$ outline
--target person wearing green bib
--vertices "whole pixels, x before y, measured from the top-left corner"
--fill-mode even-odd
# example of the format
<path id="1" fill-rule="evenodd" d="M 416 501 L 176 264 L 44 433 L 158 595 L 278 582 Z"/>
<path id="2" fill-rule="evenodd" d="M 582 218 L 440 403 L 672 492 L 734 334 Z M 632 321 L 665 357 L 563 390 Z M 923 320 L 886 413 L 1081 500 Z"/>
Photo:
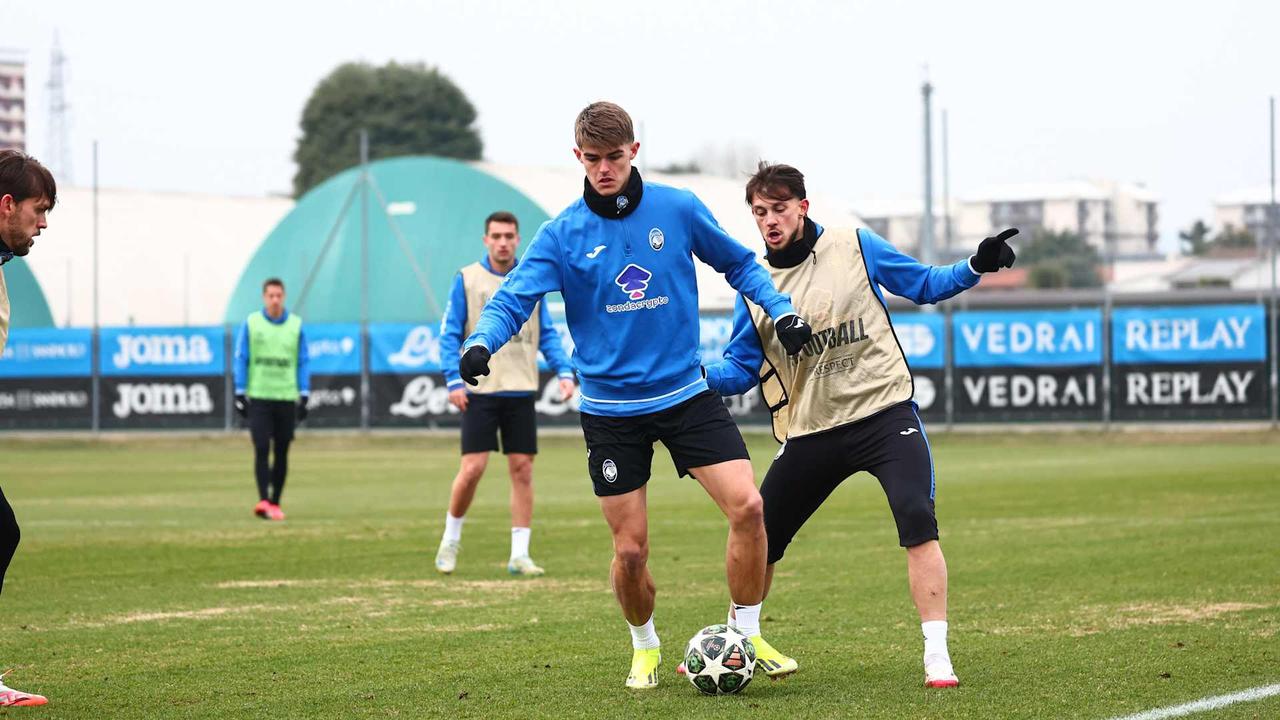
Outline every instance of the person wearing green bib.
<path id="1" fill-rule="evenodd" d="M 283 281 L 272 277 L 263 284 L 263 309 L 250 314 L 238 331 L 234 354 L 234 405 L 237 413 L 248 422 L 255 453 L 255 474 L 259 497 L 253 513 L 264 519 L 279 521 L 286 518 L 279 504 L 287 473 L 288 453 L 297 422 L 305 421 L 310 387 L 309 356 L 301 318 L 288 312 L 284 305 L 285 291 Z M 269 459 L 274 445 L 274 457 Z"/>

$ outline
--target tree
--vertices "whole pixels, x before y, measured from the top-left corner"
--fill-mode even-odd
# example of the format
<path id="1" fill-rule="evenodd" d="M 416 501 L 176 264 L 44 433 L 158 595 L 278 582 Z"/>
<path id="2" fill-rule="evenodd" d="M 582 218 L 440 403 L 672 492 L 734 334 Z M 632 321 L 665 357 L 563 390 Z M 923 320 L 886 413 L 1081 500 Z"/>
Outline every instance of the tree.
<path id="1" fill-rule="evenodd" d="M 1210 238 L 1211 228 L 1200 220 L 1196 220 L 1188 230 L 1178 232 L 1184 245 L 1183 250 L 1186 254 L 1196 256 L 1241 256 L 1254 252 L 1258 246 L 1256 237 L 1248 229 L 1238 229 L 1232 225 L 1226 225 Z"/>
<path id="2" fill-rule="evenodd" d="M 1212 244 L 1212 250 L 1226 254 L 1237 255 L 1244 251 L 1253 251 L 1257 249 L 1258 245 L 1257 241 L 1253 234 L 1247 229 L 1237 229 L 1232 225 L 1228 224 L 1213 237 Z"/>
<path id="3" fill-rule="evenodd" d="M 1201 220 L 1197 219 L 1189 229 L 1184 231 L 1179 231 L 1179 237 L 1183 244 L 1183 252 L 1189 255 L 1202 256 L 1208 253 L 1210 246 L 1209 236 L 1210 228 Z"/>
<path id="4" fill-rule="evenodd" d="M 1057 232 L 1039 228 L 1033 232 L 1031 242 L 1018 252 L 1018 261 L 1029 267 L 1028 284 L 1036 288 L 1095 287 L 1102 285 L 1098 272 L 1099 258 L 1096 249 L 1085 242 L 1078 234 L 1067 231 Z"/>
<path id="5" fill-rule="evenodd" d="M 379 68 L 365 63 L 347 63 L 338 67 L 318 84 L 304 107 L 300 125 L 302 132 L 294 156 L 298 168 L 293 182 L 296 197 L 359 161 L 359 130 L 368 130 L 370 159 L 419 154 L 427 154 L 462 159 L 480 159 L 483 145 L 474 124 L 478 113 L 461 89 L 439 70 L 419 64 L 399 64 L 392 62 Z"/>

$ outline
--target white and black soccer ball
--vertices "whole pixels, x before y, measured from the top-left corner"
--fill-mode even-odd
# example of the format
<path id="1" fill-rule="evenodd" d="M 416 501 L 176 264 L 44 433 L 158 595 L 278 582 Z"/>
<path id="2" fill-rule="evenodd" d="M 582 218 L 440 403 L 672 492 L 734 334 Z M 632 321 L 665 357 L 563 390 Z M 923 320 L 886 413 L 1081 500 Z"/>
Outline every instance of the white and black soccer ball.
<path id="1" fill-rule="evenodd" d="M 689 640 L 684 660 L 687 677 L 698 690 L 707 695 L 731 694 L 740 692 L 751 682 L 756 660 L 756 650 L 749 639 L 728 625 L 721 624 L 704 627 Z"/>

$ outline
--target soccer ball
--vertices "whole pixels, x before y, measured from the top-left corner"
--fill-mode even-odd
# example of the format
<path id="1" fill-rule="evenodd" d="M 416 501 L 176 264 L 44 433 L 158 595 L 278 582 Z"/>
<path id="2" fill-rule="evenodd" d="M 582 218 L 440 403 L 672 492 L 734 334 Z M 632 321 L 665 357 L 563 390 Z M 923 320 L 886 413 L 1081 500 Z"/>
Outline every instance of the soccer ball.
<path id="1" fill-rule="evenodd" d="M 756 660 L 756 650 L 749 639 L 727 624 L 707 626 L 694 635 L 689 642 L 684 660 L 686 675 L 692 684 L 701 692 L 708 695 L 731 694 L 742 691 L 751 681 Z"/>

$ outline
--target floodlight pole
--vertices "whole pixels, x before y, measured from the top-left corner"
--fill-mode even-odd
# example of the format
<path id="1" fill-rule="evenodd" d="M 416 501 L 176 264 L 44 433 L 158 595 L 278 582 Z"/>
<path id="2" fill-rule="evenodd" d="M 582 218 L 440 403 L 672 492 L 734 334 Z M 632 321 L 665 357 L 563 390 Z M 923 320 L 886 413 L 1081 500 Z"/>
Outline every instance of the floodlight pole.
<path id="1" fill-rule="evenodd" d="M 362 345 L 364 349 L 361 366 L 361 429 L 368 430 L 370 426 L 370 402 L 369 347 L 371 339 L 369 335 L 369 251 L 368 228 L 368 190 L 369 184 L 368 155 L 368 131 L 362 128 L 359 137 L 361 171 L 360 176 L 361 256 L 361 313 L 360 318 Z"/>
<path id="2" fill-rule="evenodd" d="M 942 109 L 941 114 L 941 140 L 942 186 L 944 222 L 944 241 L 945 255 L 944 262 L 951 262 L 953 258 L 953 234 L 949 186 L 948 118 L 947 109 Z"/>
<path id="3" fill-rule="evenodd" d="M 1280 361 L 1277 357 L 1277 333 L 1280 329 L 1280 324 L 1277 320 L 1277 244 L 1280 240 L 1277 236 L 1277 221 L 1280 217 L 1277 212 L 1276 187 L 1275 111 L 1275 96 L 1269 98 L 1270 118 L 1270 203 L 1268 209 L 1267 234 L 1269 242 L 1270 280 L 1270 315 L 1271 319 L 1270 346 L 1271 370 L 1271 422 L 1273 430 L 1280 425 L 1277 406 L 1280 402 Z"/>
<path id="4" fill-rule="evenodd" d="M 92 320 L 93 326 L 91 338 L 91 407 L 92 413 L 91 428 L 94 433 L 100 432 L 100 366 L 99 357 L 101 353 L 100 340 L 99 295 L 99 179 L 98 140 L 92 142 Z"/>
<path id="5" fill-rule="evenodd" d="M 931 94 L 933 89 L 931 84 L 927 79 L 922 86 L 924 117 L 924 184 L 923 213 L 921 221 L 920 246 L 920 259 L 923 264 L 930 265 L 935 263 L 934 252 L 932 194 L 933 177 L 932 160 Z"/>

